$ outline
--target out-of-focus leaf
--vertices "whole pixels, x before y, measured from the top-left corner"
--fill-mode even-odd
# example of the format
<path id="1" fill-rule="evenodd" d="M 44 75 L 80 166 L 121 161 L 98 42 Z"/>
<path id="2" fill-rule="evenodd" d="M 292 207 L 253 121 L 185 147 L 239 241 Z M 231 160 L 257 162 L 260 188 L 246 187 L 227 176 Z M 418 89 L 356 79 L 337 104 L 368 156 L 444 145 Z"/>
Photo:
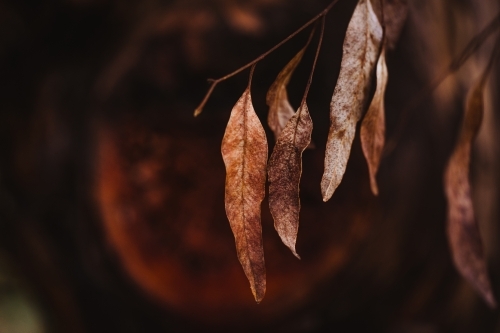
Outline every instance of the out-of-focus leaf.
<path id="1" fill-rule="evenodd" d="M 361 143 L 364 155 L 367 161 L 369 172 L 371 189 L 374 195 L 378 195 L 378 188 L 376 179 L 376 175 L 379 167 L 385 140 L 385 116 L 384 97 L 388 78 L 388 74 L 385 57 L 385 46 L 383 46 L 381 51 L 376 70 L 377 80 L 377 85 L 375 93 L 367 112 L 362 122 L 360 133 Z"/>
<path id="2" fill-rule="evenodd" d="M 445 191 L 448 203 L 448 215 L 447 228 L 448 238 L 454 262 L 458 270 L 464 277 L 479 293 L 491 307 L 496 307 L 496 302 L 491 287 L 477 221 L 475 220 L 471 194 L 471 188 L 469 180 L 469 168 L 472 143 L 481 125 L 483 114 L 483 92 L 484 80 L 481 80 L 471 91 L 468 97 L 463 124 L 457 144 L 451 156 L 446 169 L 444 179 Z"/>
<path id="3" fill-rule="evenodd" d="M 387 40 L 387 44 L 389 49 L 393 49 L 396 45 L 407 18 L 408 10 L 408 0 L 384 0 L 384 15 L 385 31 Z"/>
<path id="4" fill-rule="evenodd" d="M 360 118 L 367 103 L 370 79 L 376 62 L 383 33 L 382 28 L 369 0 L 359 0 L 347 29 L 346 35 L 343 46 L 343 56 L 338 81 L 335 88 L 330 106 L 330 129 L 326 147 L 324 172 L 321 184 L 321 189 L 324 201 L 329 200 L 340 183 L 345 171 L 353 140 L 355 135 L 356 125 Z"/>
<path id="5" fill-rule="evenodd" d="M 304 102 L 297 112 L 288 122 L 280 135 L 271 155 L 268 168 L 269 180 L 269 200 L 270 210 L 274 220 L 274 226 L 283 242 L 293 253 L 298 258 L 300 258 L 295 249 L 299 223 L 300 202 L 299 193 L 299 187 L 302 170 L 302 157 L 303 151 L 307 148 L 311 141 L 311 136 L 313 125 L 306 102 Z"/>
<path id="6" fill-rule="evenodd" d="M 290 61 L 280 72 L 268 91 L 266 98 L 266 102 L 269 107 L 268 120 L 268 125 L 274 133 L 276 141 L 278 141 L 279 135 L 295 112 L 289 102 L 286 88 L 290 80 L 293 73 L 300 62 L 309 43 L 309 41 Z"/>
<path id="7" fill-rule="evenodd" d="M 261 215 L 261 203 L 265 196 L 266 167 L 268 154 L 267 140 L 264 129 L 253 108 L 250 90 L 249 86 L 233 108 L 223 139 L 221 150 L 226 169 L 225 204 L 226 213 L 235 238 L 238 258 L 250 283 L 251 289 L 256 301 L 260 302 L 264 296 L 266 288 L 266 274 L 262 238 Z"/>

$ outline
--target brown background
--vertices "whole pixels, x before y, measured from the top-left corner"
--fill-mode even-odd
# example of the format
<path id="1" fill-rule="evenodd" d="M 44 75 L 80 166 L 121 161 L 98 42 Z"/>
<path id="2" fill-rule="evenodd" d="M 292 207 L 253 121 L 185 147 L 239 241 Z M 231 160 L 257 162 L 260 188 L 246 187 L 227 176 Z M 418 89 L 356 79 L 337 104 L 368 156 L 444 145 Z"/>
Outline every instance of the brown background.
<path id="1" fill-rule="evenodd" d="M 460 72 L 408 114 L 410 121 L 393 153 L 382 161 L 379 177 L 380 197 L 371 196 L 366 166 L 357 136 L 344 180 L 330 201 L 323 204 L 319 188 L 328 128 L 328 107 L 340 65 L 342 42 L 355 1 L 340 1 L 328 16 L 325 39 L 308 102 L 314 125 L 313 140 L 317 148 L 304 153 L 304 171 L 301 187 L 302 212 L 297 249 L 303 260 L 299 261 L 282 245 L 273 228 L 266 200 L 263 204 L 263 228 L 268 284 L 266 298 L 256 306 L 237 258 L 223 203 L 224 170 L 219 147 L 230 110 L 247 84 L 245 73 L 219 85 L 202 115 L 193 119 L 192 112 L 208 87 L 206 78 L 223 76 L 261 54 L 324 8 L 329 1 L 230 0 L 140 1 L 46 1 L 42 3 L 0 1 L 0 277 L 0 331 L 34 317 L 33 327 L 45 327 L 45 332 L 150 332 L 183 331 L 396 332 L 500 332 L 499 312 L 490 310 L 453 269 L 445 234 L 446 204 L 442 187 L 442 173 L 457 133 L 465 92 L 483 65 L 488 45 Z M 386 97 L 388 138 L 392 137 L 405 105 L 496 12 L 495 6 L 471 1 L 436 1 L 411 2 L 410 17 L 397 48 L 388 55 L 389 83 Z M 490 274 L 496 295 L 500 295 L 498 204 L 497 139 L 498 117 L 497 74 L 487 95 L 487 114 L 474 156 L 472 177 L 479 219 L 489 257 Z M 252 92 L 257 115 L 264 123 L 266 118 L 265 93 L 278 72 L 305 42 L 307 31 L 257 65 Z M 288 92 L 293 106 L 299 104 L 313 57 L 310 49 L 291 81 Z M 266 128 L 271 150 L 274 143 L 272 133 Z"/>

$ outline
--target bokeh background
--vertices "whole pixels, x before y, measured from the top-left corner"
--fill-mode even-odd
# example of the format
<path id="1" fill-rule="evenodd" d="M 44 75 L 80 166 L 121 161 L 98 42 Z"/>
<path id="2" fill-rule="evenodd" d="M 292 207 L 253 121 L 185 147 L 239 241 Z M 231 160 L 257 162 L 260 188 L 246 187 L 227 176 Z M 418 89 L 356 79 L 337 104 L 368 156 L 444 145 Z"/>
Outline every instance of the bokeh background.
<path id="1" fill-rule="evenodd" d="M 298 261 L 278 238 L 265 200 L 262 220 L 268 287 L 263 303 L 256 305 L 236 256 L 234 241 L 224 210 L 224 168 L 219 148 L 231 108 L 246 87 L 246 73 L 219 84 L 201 116 L 193 118 L 192 113 L 208 88 L 206 78 L 223 76 L 263 53 L 323 9 L 330 1 L 316 0 L 141 0 L 50 0 L 44 1 L 0 0 L 0 333 L 76 332 L 254 332 L 500 332 L 499 310 L 490 310 L 453 268 L 445 233 L 446 207 L 441 176 L 459 130 L 465 95 L 486 64 L 497 34 L 491 37 L 466 64 L 412 110 L 402 113 L 411 98 L 443 71 L 456 54 L 498 13 L 499 5 L 496 1 L 460 0 L 409 0 L 409 13 L 400 40 L 388 56 L 389 82 L 386 99 L 388 141 L 407 118 L 393 151 L 383 159 L 379 175 L 380 197 L 370 193 L 367 168 L 357 136 L 344 180 L 331 200 L 323 204 L 319 188 L 329 121 L 329 104 L 340 66 L 344 33 L 357 1 L 341 0 L 327 16 L 325 39 L 308 102 L 314 125 L 313 140 L 317 148 L 305 152 L 301 190 L 302 210 L 297 249 L 303 260 Z M 473 195 L 495 293 L 500 296 L 499 160 L 499 65 L 494 66 L 485 96 L 486 115 L 472 156 Z M 267 114 L 264 95 L 277 74 L 307 40 L 307 30 L 257 65 L 252 90 L 256 112 L 264 124 Z M 299 105 L 315 52 L 310 48 L 288 86 L 291 104 Z M 271 150 L 274 135 L 266 128 Z"/>

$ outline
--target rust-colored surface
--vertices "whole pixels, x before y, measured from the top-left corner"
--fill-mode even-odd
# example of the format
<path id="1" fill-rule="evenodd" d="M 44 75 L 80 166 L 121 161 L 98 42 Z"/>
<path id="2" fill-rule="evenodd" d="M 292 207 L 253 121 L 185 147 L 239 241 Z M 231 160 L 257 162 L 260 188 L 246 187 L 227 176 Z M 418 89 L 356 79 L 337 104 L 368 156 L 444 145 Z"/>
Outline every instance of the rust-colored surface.
<path id="1" fill-rule="evenodd" d="M 364 237 L 368 228 L 377 215 L 369 207 L 370 197 L 365 179 L 360 180 L 367 198 L 363 203 L 364 209 L 351 209 L 358 204 L 355 200 L 347 205 L 324 204 L 321 200 L 303 203 L 303 223 L 310 225 L 299 232 L 299 247 L 304 260 L 298 261 L 281 242 L 272 227 L 273 223 L 267 207 L 267 199 L 263 204 L 264 247 L 266 258 L 268 289 L 263 302 L 259 306 L 255 303 L 236 255 L 234 240 L 224 213 L 224 170 L 218 150 L 220 142 L 191 134 L 178 137 L 152 133 L 148 129 L 137 126 L 112 127 L 102 126 L 98 136 L 97 153 L 99 157 L 96 170 L 96 194 L 102 214 L 103 225 L 110 243 L 126 270 L 138 285 L 151 296 L 183 314 L 211 322 L 232 322 L 245 313 L 245 320 L 267 321 L 292 310 L 308 300 L 318 286 L 341 269 Z M 320 152 L 311 152 L 315 161 L 311 173 L 321 174 Z M 319 187 L 316 193 L 308 193 L 307 187 L 301 194 L 307 196 L 319 196 Z"/>

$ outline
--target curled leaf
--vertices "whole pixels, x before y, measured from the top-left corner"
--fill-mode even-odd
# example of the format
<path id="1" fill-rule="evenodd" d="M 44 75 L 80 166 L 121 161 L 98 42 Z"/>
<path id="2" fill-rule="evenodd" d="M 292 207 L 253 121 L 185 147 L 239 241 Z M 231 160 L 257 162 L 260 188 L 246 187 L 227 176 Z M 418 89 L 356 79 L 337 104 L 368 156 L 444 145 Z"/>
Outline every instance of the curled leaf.
<path id="1" fill-rule="evenodd" d="M 280 72 L 268 91 L 266 98 L 266 102 L 269 107 L 268 120 L 268 124 L 274 134 L 277 141 L 281 132 L 295 112 L 289 102 L 286 88 L 290 80 L 293 73 L 300 62 L 309 43 L 310 39 L 309 40 L 305 47 L 300 50 Z"/>
<path id="2" fill-rule="evenodd" d="M 471 189 L 469 181 L 469 168 L 472 143 L 481 125 L 483 114 L 483 80 L 472 89 L 468 99 L 462 129 L 459 136 L 458 142 L 450 158 L 445 172 L 444 183 L 448 206 L 447 234 L 455 266 L 462 275 L 479 293 L 491 307 L 495 307 L 496 303 L 488 276 L 485 257 L 483 251 L 481 238 L 474 212 L 471 196 Z"/>
<path id="3" fill-rule="evenodd" d="M 299 223 L 300 202 L 299 193 L 299 187 L 302 170 L 302 157 L 303 151 L 307 148 L 311 141 L 311 136 L 313 125 L 306 103 L 304 103 L 288 122 L 280 135 L 271 155 L 268 168 L 269 182 L 269 200 L 270 210 L 274 220 L 274 226 L 284 244 L 288 247 L 297 258 L 300 258 L 295 249 Z"/>
<path id="4" fill-rule="evenodd" d="M 253 108 L 250 90 L 249 86 L 233 108 L 223 139 L 221 150 L 226 169 L 225 204 L 226 213 L 235 239 L 238 258 L 250 283 L 251 290 L 257 302 L 261 301 L 264 296 L 266 288 L 266 274 L 262 238 L 261 215 L 261 203 L 265 195 L 266 168 L 268 149 L 265 132 Z"/>
<path id="5" fill-rule="evenodd" d="M 330 106 L 330 129 L 326 147 L 324 172 L 321 184 L 321 189 L 324 201 L 329 200 L 340 183 L 345 171 L 356 129 L 356 125 L 360 118 L 367 103 L 369 86 L 372 73 L 378 55 L 382 37 L 382 28 L 369 0 L 359 0 L 347 29 L 343 47 L 343 56 L 338 80 L 335 88 Z"/>
<path id="6" fill-rule="evenodd" d="M 376 179 L 376 175 L 379 167 L 385 140 L 385 116 L 384 97 L 388 78 L 388 74 L 385 57 L 385 48 L 383 45 L 376 68 L 377 81 L 377 85 L 375 93 L 367 112 L 362 122 L 360 132 L 360 136 L 363 153 L 367 161 L 369 172 L 371 189 L 374 195 L 378 195 L 378 188 Z"/>

